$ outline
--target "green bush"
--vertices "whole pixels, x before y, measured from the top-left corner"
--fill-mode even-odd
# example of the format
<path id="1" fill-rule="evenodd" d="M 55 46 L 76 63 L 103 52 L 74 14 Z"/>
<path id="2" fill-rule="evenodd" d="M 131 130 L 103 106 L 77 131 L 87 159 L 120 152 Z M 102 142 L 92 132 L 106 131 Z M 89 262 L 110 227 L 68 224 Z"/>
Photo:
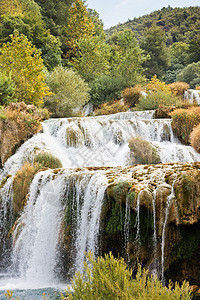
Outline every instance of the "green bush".
<path id="1" fill-rule="evenodd" d="M 50 89 L 53 94 L 46 97 L 44 103 L 51 113 L 53 117 L 67 117 L 72 115 L 73 109 L 78 108 L 88 102 L 89 98 L 89 89 L 88 85 L 80 76 L 70 69 L 66 69 L 62 67 L 57 67 L 53 72 L 47 73 L 46 78 L 46 82 Z"/>
<path id="2" fill-rule="evenodd" d="M 106 102 L 111 102 L 109 101 L 120 99 L 121 95 L 121 91 L 125 88 L 125 84 L 123 79 L 117 77 L 104 76 L 100 77 L 99 77 L 90 83 L 90 88 L 91 88 L 90 92 L 91 100 L 90 100 L 92 104 L 97 105 L 97 106 Z"/>
<path id="3" fill-rule="evenodd" d="M 62 164 L 60 160 L 61 159 L 59 159 L 50 153 L 48 152 L 43 151 L 39 153 L 34 157 L 34 163 L 38 163 L 43 167 L 55 169 L 56 168 L 62 168 Z"/>
<path id="4" fill-rule="evenodd" d="M 160 104 L 161 105 L 167 106 L 176 105 L 180 105 L 180 101 L 177 97 L 170 93 L 160 90 L 156 91 L 150 91 L 147 96 L 142 96 L 139 98 L 139 102 L 136 106 L 136 109 L 141 110 L 153 110 L 158 108 Z"/>
<path id="5" fill-rule="evenodd" d="M 129 146 L 131 153 L 131 157 L 132 163 L 147 164 L 156 164 L 161 162 L 158 154 L 156 148 L 152 146 L 150 142 L 144 140 L 139 137 L 134 137 L 129 140 Z"/>
<path id="6" fill-rule="evenodd" d="M 0 73 L 0 105 L 6 105 L 10 103 L 10 102 L 15 100 L 14 99 L 15 86 L 10 73 L 7 77 L 5 73 L 1 72 Z"/>
<path id="7" fill-rule="evenodd" d="M 200 107 L 192 107 L 188 109 L 178 109 L 174 110 L 171 114 L 172 118 L 172 128 L 174 132 L 181 141 L 185 144 L 189 144 L 190 136 L 191 133 L 194 127 L 200 124 Z"/>
<path id="8" fill-rule="evenodd" d="M 123 258 L 115 259 L 112 254 L 106 254 L 104 258 L 100 257 L 95 261 L 91 253 L 86 256 L 87 260 L 84 264 L 84 273 L 77 272 L 72 283 L 73 295 L 71 294 L 65 296 L 61 294 L 61 299 L 73 299 L 92 300 L 96 299 L 117 300 L 126 300 L 131 299 L 146 300 L 150 300 L 154 299 L 159 300 L 174 300 L 178 299 L 187 300 L 191 299 L 191 295 L 188 283 L 184 282 L 181 287 L 176 283 L 174 288 L 172 290 L 172 283 L 170 282 L 168 287 L 163 286 L 161 282 L 155 277 L 147 275 L 149 271 L 143 270 L 139 266 L 135 279 L 132 278 L 133 273 L 131 269 L 127 269 L 126 263 L 124 262 Z"/>

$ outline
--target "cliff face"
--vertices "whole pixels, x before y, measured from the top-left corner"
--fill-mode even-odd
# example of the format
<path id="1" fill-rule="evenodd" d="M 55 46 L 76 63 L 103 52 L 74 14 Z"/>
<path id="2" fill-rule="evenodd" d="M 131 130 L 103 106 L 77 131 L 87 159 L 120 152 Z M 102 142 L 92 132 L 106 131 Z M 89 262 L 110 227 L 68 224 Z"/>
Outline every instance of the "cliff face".
<path id="1" fill-rule="evenodd" d="M 109 168 L 105 171 L 109 184 L 107 188 L 101 212 L 100 239 L 100 254 L 107 253 L 111 250 L 115 256 L 123 256 L 129 265 L 134 268 L 138 263 L 147 268 L 152 272 L 156 272 L 161 279 L 162 275 L 167 279 L 171 279 L 181 281 L 185 279 L 190 281 L 191 284 L 200 285 L 200 261 L 199 257 L 200 243 L 200 237 L 199 233 L 200 227 L 200 163 L 180 163 L 176 164 L 141 165 L 124 168 Z M 63 246 L 61 247 L 66 258 L 66 264 L 73 260 L 72 242 L 74 233 L 73 230 L 73 217 L 66 219 L 66 224 L 63 224 Z M 73 216 L 73 207 L 70 211 Z M 103 170 L 100 168 L 94 171 Z"/>
<path id="2" fill-rule="evenodd" d="M 0 112 L 0 165 L 3 165 L 8 158 L 15 153 L 16 149 L 27 140 L 32 136 L 37 133 L 41 130 L 41 126 L 40 121 L 47 117 L 48 118 L 47 112 L 45 111 L 38 110 L 35 106 L 31 105 L 27 105 L 22 102 L 20 103 L 12 103 L 7 107 Z"/>

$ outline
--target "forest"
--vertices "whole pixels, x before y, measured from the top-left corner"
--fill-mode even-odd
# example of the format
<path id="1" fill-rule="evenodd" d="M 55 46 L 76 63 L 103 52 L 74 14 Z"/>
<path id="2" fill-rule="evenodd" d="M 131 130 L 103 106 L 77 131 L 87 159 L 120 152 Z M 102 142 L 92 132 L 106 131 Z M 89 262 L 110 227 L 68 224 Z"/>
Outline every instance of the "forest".
<path id="1" fill-rule="evenodd" d="M 148 15 L 128 21 L 104 31 L 102 21 L 99 17 L 98 12 L 87 7 L 87 2 L 79 0 L 56 1 L 28 0 L 0 0 L 0 45 L 1 49 L 0 62 L 1 69 L 0 76 L 0 105 L 4 106 L 12 102 L 23 101 L 27 104 L 31 104 L 47 107 L 54 117 L 70 116 L 76 108 L 90 102 L 96 107 L 104 103 L 120 99 L 127 90 L 136 86 L 136 92 L 146 88 L 146 84 L 155 76 L 159 80 L 168 84 L 175 82 L 186 82 L 191 89 L 200 86 L 200 34 L 200 7 L 177 8 L 165 7 Z M 113 109 L 117 111 L 119 105 L 115 103 Z M 66 86 L 66 82 L 71 83 Z"/>

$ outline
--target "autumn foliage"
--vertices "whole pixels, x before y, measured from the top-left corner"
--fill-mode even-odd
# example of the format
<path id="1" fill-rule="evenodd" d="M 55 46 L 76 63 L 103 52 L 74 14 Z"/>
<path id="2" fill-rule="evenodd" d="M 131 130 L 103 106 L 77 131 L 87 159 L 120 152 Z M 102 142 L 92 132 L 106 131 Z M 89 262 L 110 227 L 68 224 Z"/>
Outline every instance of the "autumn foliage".
<path id="1" fill-rule="evenodd" d="M 186 144 L 189 144 L 190 136 L 191 133 L 194 127 L 200 124 L 200 107 L 191 107 L 193 108 L 185 109 L 178 109 L 174 110 L 171 114 L 172 118 L 172 127 L 174 132 L 181 141 Z"/>
<path id="2" fill-rule="evenodd" d="M 193 129 L 193 130 L 190 135 L 190 142 L 193 148 L 199 153 L 200 153 L 200 125 L 199 125 L 197 126 Z"/>
<path id="3" fill-rule="evenodd" d="M 122 94 L 125 102 L 132 107 L 136 105 L 139 101 L 140 95 L 141 97 L 141 93 L 142 87 L 139 85 L 134 86 L 136 87 L 129 87 L 123 90 Z"/>
<path id="4" fill-rule="evenodd" d="M 120 100 L 115 100 L 117 101 L 108 102 L 110 103 L 105 103 L 99 106 L 99 108 L 94 111 L 94 114 L 97 115 L 105 115 L 114 114 L 120 112 L 124 112 L 128 111 L 129 107 L 129 106 L 125 104 L 121 104 Z"/>
<path id="5" fill-rule="evenodd" d="M 175 82 L 168 85 L 169 89 L 170 87 L 171 92 L 177 96 L 183 96 L 185 91 L 189 89 L 189 87 L 190 87 L 188 83 L 184 82 Z"/>
<path id="6" fill-rule="evenodd" d="M 41 57 L 40 52 L 24 35 L 18 35 L 16 34 L 11 36 L 11 42 L 4 43 L 1 49 L 0 62 L 0 66 L 7 75 L 11 74 L 11 77 L 15 85 L 15 98 L 19 101 L 23 101 L 27 104 L 33 104 L 37 106 L 42 104 L 45 96 L 50 94 L 49 88 L 47 86 L 45 82 L 45 75 L 43 71 L 43 61 Z"/>

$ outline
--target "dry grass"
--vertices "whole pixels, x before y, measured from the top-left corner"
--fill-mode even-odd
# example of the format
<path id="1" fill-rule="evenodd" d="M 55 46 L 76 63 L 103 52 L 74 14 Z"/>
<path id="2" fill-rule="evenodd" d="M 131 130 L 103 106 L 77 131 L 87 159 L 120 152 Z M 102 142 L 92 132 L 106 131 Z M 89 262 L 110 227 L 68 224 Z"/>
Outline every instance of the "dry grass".
<path id="1" fill-rule="evenodd" d="M 131 158 L 133 165 L 134 163 L 145 164 L 155 164 L 160 163 L 160 158 L 155 147 L 154 147 L 147 141 L 146 141 L 139 137 L 134 137 L 129 140 L 129 146 L 131 153 Z"/>
<path id="2" fill-rule="evenodd" d="M 193 148 L 199 153 L 200 153 L 200 125 L 199 125 L 197 126 L 193 129 L 193 130 L 190 135 L 190 142 Z"/>
<path id="3" fill-rule="evenodd" d="M 184 82 L 175 82 L 168 85 L 169 89 L 170 87 L 171 92 L 177 96 L 179 96 L 183 97 L 185 91 L 189 89 L 190 87 L 188 83 Z"/>
<path id="4" fill-rule="evenodd" d="M 139 85 L 134 86 L 136 87 L 129 87 L 123 90 L 122 94 L 124 99 L 125 103 L 131 107 L 134 107 L 139 101 L 139 97 L 140 99 L 142 87 Z"/>
<path id="5" fill-rule="evenodd" d="M 97 115 L 107 115 L 116 113 L 120 112 L 124 112 L 128 111 L 129 107 L 129 106 L 125 104 L 123 105 L 120 100 L 116 100 L 116 101 L 105 103 L 99 106 L 99 108 L 94 111 L 94 114 Z"/>
<path id="6" fill-rule="evenodd" d="M 190 135 L 194 127 L 200 124 L 200 107 L 191 107 L 187 109 L 178 109 L 174 110 L 171 114 L 172 118 L 172 127 L 174 132 L 181 141 L 185 144 L 189 144 L 190 139 Z"/>
<path id="7" fill-rule="evenodd" d="M 13 181 L 13 206 L 15 215 L 18 215 L 26 204 L 30 186 L 33 179 L 36 173 L 42 168 L 40 164 L 36 163 L 32 164 L 25 162 L 23 166 L 21 168 L 16 174 Z"/>

